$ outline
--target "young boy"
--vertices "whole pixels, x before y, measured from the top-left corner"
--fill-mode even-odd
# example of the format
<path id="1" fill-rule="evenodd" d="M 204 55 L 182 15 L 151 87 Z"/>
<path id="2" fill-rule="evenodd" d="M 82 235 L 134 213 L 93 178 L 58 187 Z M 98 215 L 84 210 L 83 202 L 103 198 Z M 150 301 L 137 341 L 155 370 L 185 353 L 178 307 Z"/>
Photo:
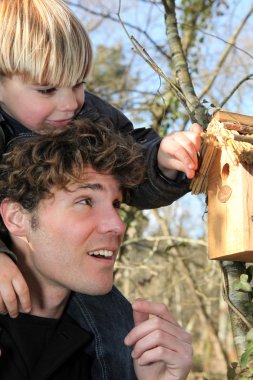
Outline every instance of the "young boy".
<path id="1" fill-rule="evenodd" d="M 92 370 L 94 358 L 87 354 L 87 347 L 92 337 L 72 319 L 67 304 L 72 301 L 71 290 L 81 293 L 97 296 L 111 291 L 113 280 L 113 268 L 126 227 L 120 217 L 119 210 L 125 192 L 142 182 L 145 175 L 141 148 L 128 139 L 112 132 L 104 122 L 94 123 L 83 120 L 59 133 L 31 137 L 16 144 L 3 156 L 0 166 L 0 208 L 1 212 L 0 227 L 5 234 L 13 251 L 17 255 L 20 268 L 31 290 L 32 304 L 31 314 L 21 314 L 15 319 L 0 315 L 0 342 L 2 353 L 0 364 L 0 380 L 70 380 L 102 379 L 93 375 Z M 135 345 L 133 353 L 136 375 L 139 380 L 155 379 L 164 380 L 171 376 L 176 380 L 184 380 L 190 370 L 192 351 L 190 336 L 178 325 L 164 305 L 139 300 L 134 305 L 135 325 L 114 349 L 124 351 L 124 346 Z M 131 368 L 122 365 L 118 380 L 127 372 L 133 371 L 131 378 L 136 379 L 130 360 L 126 356 L 125 361 Z M 110 366 L 118 358 L 111 357 Z M 107 329 L 108 320 L 100 329 Z M 128 315 L 122 314 L 121 318 L 129 319 Z M 157 317 L 149 320 L 149 314 Z"/>
<path id="2" fill-rule="evenodd" d="M 200 134 L 201 128 L 197 125 L 193 125 L 191 131 L 171 134 L 162 140 L 150 129 L 134 129 L 130 121 L 119 111 L 92 94 L 83 91 L 83 83 L 90 69 L 92 55 L 90 42 L 84 28 L 62 0 L 0 0 L 0 7 L 0 113 L 2 132 L 2 144 L 3 149 L 19 136 L 46 133 L 49 129 L 63 129 L 74 119 L 87 117 L 94 121 L 100 116 L 108 116 L 114 126 L 125 135 L 131 134 L 137 142 L 143 145 L 148 168 L 145 182 L 131 191 L 125 201 L 139 208 L 154 208 L 170 204 L 188 191 L 188 182 L 178 171 L 184 172 L 188 178 L 192 178 L 197 168 L 197 155 L 200 145 Z M 2 312 L 7 311 L 13 316 L 17 316 L 18 310 L 29 311 L 31 307 L 28 288 L 16 265 L 7 255 L 0 254 L 0 280 L 1 308 Z M 86 319 L 88 327 L 95 337 L 93 349 L 99 352 L 98 356 L 101 360 L 98 366 L 101 379 L 108 379 L 108 368 L 104 358 L 111 349 L 110 341 L 101 346 L 104 341 L 98 333 L 97 326 L 103 324 L 107 318 L 103 311 L 122 307 L 120 297 L 116 296 L 116 289 L 101 300 L 91 296 L 86 298 Z M 79 303 L 75 301 L 72 312 L 78 320 L 80 314 Z M 0 251 L 12 254 L 6 247 L 2 246 Z M 122 359 L 119 352 L 114 352 L 113 355 L 119 355 L 118 362 Z M 112 325 L 117 326 L 119 321 L 115 320 Z M 18 297 L 20 304 L 16 303 Z"/>

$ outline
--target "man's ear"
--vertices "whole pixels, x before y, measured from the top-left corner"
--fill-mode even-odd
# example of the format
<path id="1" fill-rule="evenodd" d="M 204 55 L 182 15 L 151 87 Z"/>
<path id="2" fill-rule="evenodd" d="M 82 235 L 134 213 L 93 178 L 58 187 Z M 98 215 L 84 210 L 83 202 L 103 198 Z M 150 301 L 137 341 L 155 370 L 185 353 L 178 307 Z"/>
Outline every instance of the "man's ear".
<path id="1" fill-rule="evenodd" d="M 18 203 L 12 201 L 8 199 L 4 199 L 1 203 L 0 208 L 1 215 L 4 223 L 6 227 L 10 233 L 16 236 L 23 236 L 25 235 L 27 231 L 26 226 L 27 228 L 28 215 L 27 211 Z"/>

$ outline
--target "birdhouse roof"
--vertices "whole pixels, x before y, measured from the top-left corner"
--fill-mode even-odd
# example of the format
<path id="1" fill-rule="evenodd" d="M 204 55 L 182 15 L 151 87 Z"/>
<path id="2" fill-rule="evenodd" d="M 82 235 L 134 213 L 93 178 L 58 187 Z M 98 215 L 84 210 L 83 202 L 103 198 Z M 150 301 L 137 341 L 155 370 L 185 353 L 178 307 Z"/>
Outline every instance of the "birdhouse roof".
<path id="1" fill-rule="evenodd" d="M 238 165 L 242 163 L 253 165 L 253 117 L 239 114 L 221 111 L 217 111 L 214 115 L 205 132 L 202 133 L 202 137 L 203 141 L 200 153 L 199 167 L 197 172 L 191 183 L 190 187 L 193 194 L 205 193 L 207 192 L 208 178 L 209 172 L 216 156 L 217 151 L 225 149 L 234 165 Z"/>

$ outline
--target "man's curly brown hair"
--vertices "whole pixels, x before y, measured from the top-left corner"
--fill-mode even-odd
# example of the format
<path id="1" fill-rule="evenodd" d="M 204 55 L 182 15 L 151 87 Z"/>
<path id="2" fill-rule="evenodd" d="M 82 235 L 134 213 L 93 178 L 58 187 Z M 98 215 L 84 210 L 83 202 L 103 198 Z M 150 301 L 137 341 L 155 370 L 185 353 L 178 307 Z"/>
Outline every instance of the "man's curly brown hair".
<path id="1" fill-rule="evenodd" d="M 50 197 L 52 188 L 66 189 L 70 181 L 83 181 L 83 170 L 90 165 L 96 172 L 111 174 L 118 180 L 124 192 L 142 183 L 144 178 L 145 166 L 143 151 L 139 144 L 135 143 L 131 137 L 123 136 L 114 131 L 109 121 L 101 120 L 94 122 L 87 120 L 81 120 L 74 123 L 63 131 L 42 135 L 36 135 L 23 139 L 16 143 L 4 154 L 0 163 L 0 203 L 5 197 L 21 204 L 26 210 L 31 211 L 35 210 L 40 200 Z"/>

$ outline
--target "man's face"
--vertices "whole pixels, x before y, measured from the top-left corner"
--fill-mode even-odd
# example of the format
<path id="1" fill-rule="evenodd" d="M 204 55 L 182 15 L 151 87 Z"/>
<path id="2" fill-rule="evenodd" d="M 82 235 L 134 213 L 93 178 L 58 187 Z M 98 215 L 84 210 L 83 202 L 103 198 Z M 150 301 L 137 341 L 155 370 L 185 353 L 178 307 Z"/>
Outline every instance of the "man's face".
<path id="1" fill-rule="evenodd" d="M 54 190 L 54 197 L 41 201 L 36 214 L 38 225 L 30 228 L 27 236 L 29 253 L 27 257 L 30 266 L 40 282 L 56 289 L 68 289 L 92 295 L 104 294 L 110 291 L 113 283 L 113 269 L 122 238 L 125 231 L 125 226 L 119 215 L 119 208 L 122 198 L 122 194 L 117 180 L 111 175 L 98 173 L 92 169 L 87 169 L 84 174 L 84 182 L 69 185 L 70 192 L 63 190 Z"/>
<path id="2" fill-rule="evenodd" d="M 57 88 L 47 86 L 43 86 L 30 83 L 24 81 L 21 76 L 16 75 L 9 78 L 5 77 L 0 80 L 0 105 L 5 112 L 29 129 L 35 132 L 40 133 L 46 132 L 51 129 L 60 128 L 64 127 L 70 123 L 83 106 L 84 102 L 84 92 L 83 83 L 77 83 L 75 87 Z"/>

